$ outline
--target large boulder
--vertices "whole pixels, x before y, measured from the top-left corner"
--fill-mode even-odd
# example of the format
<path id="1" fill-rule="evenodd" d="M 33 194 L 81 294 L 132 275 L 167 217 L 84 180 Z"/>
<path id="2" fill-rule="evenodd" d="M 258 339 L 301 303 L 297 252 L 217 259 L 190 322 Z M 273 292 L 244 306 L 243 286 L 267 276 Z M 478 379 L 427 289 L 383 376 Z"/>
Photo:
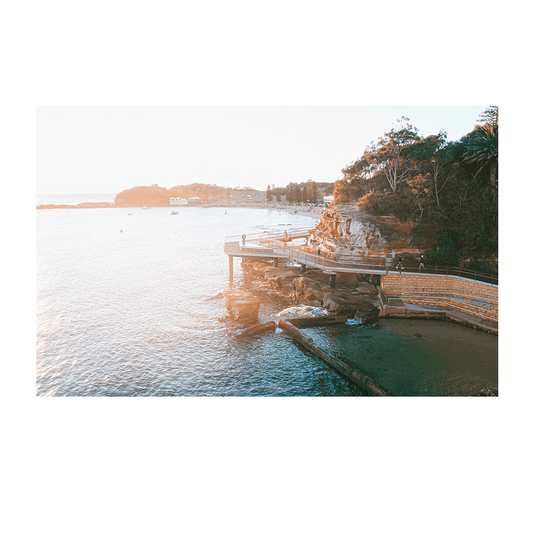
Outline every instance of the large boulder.
<path id="1" fill-rule="evenodd" d="M 256 323 L 261 302 L 260 299 L 250 292 L 244 291 L 227 291 L 223 293 L 226 298 L 226 302 L 227 318 L 228 318 L 244 325 L 251 325 Z"/>
<path id="2" fill-rule="evenodd" d="M 311 303 L 318 302 L 321 306 L 324 296 L 324 294 L 327 289 L 324 284 L 306 277 L 301 276 L 294 279 L 292 283 L 293 293 L 294 297 L 298 303 Z"/>
<path id="3" fill-rule="evenodd" d="M 243 260 L 241 264 L 242 268 L 245 273 L 257 278 L 265 280 L 275 287 L 281 290 L 291 290 L 293 279 L 299 276 L 299 273 L 295 272 L 295 268 L 285 267 L 276 267 L 271 264 L 260 261 L 245 261 Z"/>
<path id="4" fill-rule="evenodd" d="M 323 302 L 323 306 L 330 314 L 345 314 L 351 317 L 356 317 L 366 323 L 376 322 L 379 315 L 379 302 L 377 297 L 366 294 L 356 293 L 345 290 L 338 290 L 334 292 L 324 294 Z"/>
<path id="5" fill-rule="evenodd" d="M 367 294 L 377 294 L 378 292 L 377 288 L 369 282 L 364 281 L 359 283 L 356 290 L 360 293 Z"/>

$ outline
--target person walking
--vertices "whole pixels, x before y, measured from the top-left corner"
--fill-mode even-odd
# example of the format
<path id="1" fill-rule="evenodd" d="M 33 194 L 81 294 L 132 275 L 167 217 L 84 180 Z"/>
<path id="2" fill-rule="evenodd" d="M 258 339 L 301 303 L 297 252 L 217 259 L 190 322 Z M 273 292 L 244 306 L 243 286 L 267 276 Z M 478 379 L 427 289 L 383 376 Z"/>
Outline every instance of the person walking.
<path id="1" fill-rule="evenodd" d="M 400 255 L 398 259 L 397 268 L 401 274 L 403 267 L 403 257 Z"/>
<path id="2" fill-rule="evenodd" d="M 425 264 L 424 255 L 422 254 L 420 259 L 419 270 L 424 269 L 425 269 Z"/>

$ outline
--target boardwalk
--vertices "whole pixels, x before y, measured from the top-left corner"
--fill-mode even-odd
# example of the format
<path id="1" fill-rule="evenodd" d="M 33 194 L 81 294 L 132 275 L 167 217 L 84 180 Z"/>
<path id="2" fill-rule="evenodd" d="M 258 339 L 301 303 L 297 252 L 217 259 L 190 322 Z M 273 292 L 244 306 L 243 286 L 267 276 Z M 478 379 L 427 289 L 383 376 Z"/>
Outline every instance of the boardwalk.
<path id="1" fill-rule="evenodd" d="M 320 269 L 330 274 L 347 272 L 386 275 L 390 273 L 398 273 L 395 266 L 391 264 L 391 259 L 386 257 L 348 256 L 340 257 L 324 251 L 319 256 L 315 248 L 295 243 L 294 241 L 307 237 L 313 228 L 309 227 L 276 232 L 266 232 L 248 235 L 243 243 L 242 236 L 231 236 L 225 238 L 224 251 L 230 258 L 230 279 L 232 279 L 233 270 L 232 257 L 241 257 L 273 258 L 276 265 L 279 257 L 301 265 Z M 428 266 L 424 269 L 404 267 L 401 272 L 405 274 L 413 273 L 427 275 L 441 275 L 461 277 L 494 285 L 498 285 L 498 276 L 456 267 Z"/>

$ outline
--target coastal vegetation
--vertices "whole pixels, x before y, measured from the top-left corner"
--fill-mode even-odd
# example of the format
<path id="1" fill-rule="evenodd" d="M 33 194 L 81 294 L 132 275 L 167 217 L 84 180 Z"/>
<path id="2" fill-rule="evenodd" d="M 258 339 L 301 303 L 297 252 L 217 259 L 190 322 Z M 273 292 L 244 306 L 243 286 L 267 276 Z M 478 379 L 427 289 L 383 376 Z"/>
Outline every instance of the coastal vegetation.
<path id="1" fill-rule="evenodd" d="M 217 201 L 229 197 L 233 189 L 209 184 L 194 183 L 187 185 L 178 185 L 168 189 L 160 187 L 156 184 L 149 186 L 139 186 L 121 191 L 115 198 L 115 206 L 142 207 L 146 205 L 153 207 L 169 205 L 169 199 L 173 197 L 186 198 L 193 197 L 197 197 L 204 201 Z"/>
<path id="2" fill-rule="evenodd" d="M 155 184 L 150 186 L 139 186 L 121 191 L 115 198 L 114 204 L 118 207 L 168 206 L 170 197 L 188 198 L 197 197 L 206 202 L 217 202 L 227 200 L 237 193 L 258 193 L 252 187 L 225 187 L 209 184 L 194 183 L 187 185 L 178 185 L 168 189 Z M 319 201 L 324 195 L 332 194 L 334 183 L 309 181 L 298 183 L 292 182 L 284 187 L 268 186 L 265 198 L 267 202 L 277 201 L 278 202 L 285 201 L 289 203 L 313 203 Z"/>
<path id="3" fill-rule="evenodd" d="M 428 264 L 458 265 L 467 263 L 469 267 L 479 270 L 497 270 L 498 238 L 498 108 L 492 105 L 482 113 L 475 128 L 457 141 L 447 141 L 447 134 L 443 131 L 423 137 L 405 116 L 398 120 L 395 126 L 375 142 L 371 143 L 357 160 L 353 161 L 342 170 L 344 177 L 336 182 L 334 192 L 335 204 L 353 204 L 371 214 L 379 216 L 393 216 L 402 221 L 416 223 L 415 232 L 421 236 L 436 235 L 436 244 L 425 254 Z"/>
<path id="4" fill-rule="evenodd" d="M 303 203 L 314 203 L 321 200 L 323 196 L 333 194 L 334 184 L 327 182 L 316 182 L 312 180 L 308 180 L 305 182 L 290 182 L 286 187 L 277 187 L 274 185 L 267 187 L 267 201 L 269 202 L 275 199 L 280 203 L 284 198 L 286 202 L 298 204 Z"/>

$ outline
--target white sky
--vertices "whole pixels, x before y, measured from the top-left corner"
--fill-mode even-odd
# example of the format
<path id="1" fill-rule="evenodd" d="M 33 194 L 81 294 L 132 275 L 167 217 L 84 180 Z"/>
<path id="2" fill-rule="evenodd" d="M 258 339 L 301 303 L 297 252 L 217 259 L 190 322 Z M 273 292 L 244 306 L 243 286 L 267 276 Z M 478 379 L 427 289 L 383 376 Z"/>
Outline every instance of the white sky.
<path id="1" fill-rule="evenodd" d="M 365 146 L 391 128 L 395 120 L 406 115 L 423 135 L 447 131 L 449 140 L 456 140 L 473 129 L 481 112 L 488 107 L 489 103 L 481 106 L 311 107 L 284 106 L 242 107 L 39 107 L 37 111 L 37 193 L 116 193 L 135 186 L 157 184 L 163 187 L 196 182 L 232 186 L 248 186 L 264 190 L 269 185 L 285 186 L 291 181 L 301 182 L 309 179 L 332 182 L 342 177 L 341 169 L 362 154 Z"/>

